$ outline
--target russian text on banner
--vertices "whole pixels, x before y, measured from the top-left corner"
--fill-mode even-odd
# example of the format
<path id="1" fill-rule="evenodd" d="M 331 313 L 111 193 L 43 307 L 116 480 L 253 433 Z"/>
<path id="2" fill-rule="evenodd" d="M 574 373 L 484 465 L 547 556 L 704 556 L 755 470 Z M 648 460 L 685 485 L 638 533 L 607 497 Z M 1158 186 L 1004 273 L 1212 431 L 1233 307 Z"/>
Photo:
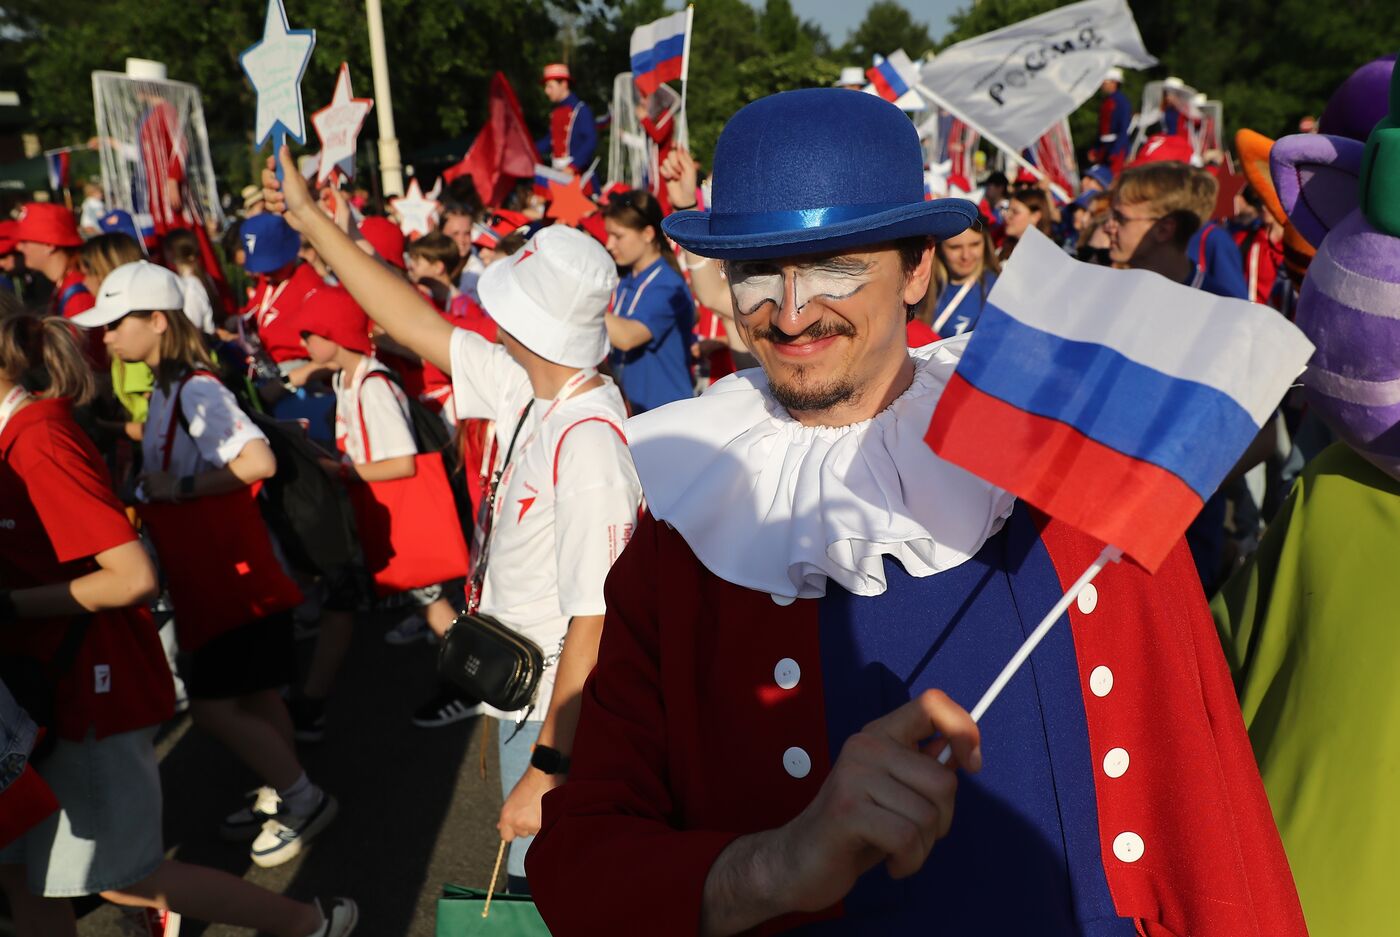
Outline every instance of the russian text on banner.
<path id="1" fill-rule="evenodd" d="M 1119 271 L 1074 261 L 1038 232 L 1028 231 L 989 297 L 981 319 L 932 418 L 925 441 L 940 455 L 1125 553 L 1150 571 L 1155 570 L 1260 430 L 1312 354 L 1313 346 L 1297 328 L 1268 307 L 1205 293 L 1145 271 Z"/>

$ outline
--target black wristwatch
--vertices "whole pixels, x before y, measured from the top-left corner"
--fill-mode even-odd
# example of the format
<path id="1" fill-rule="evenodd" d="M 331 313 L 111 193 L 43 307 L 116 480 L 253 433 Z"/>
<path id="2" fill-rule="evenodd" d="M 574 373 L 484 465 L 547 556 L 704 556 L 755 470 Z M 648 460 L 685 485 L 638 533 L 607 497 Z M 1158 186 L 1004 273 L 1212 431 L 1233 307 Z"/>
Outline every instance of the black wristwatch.
<path id="1" fill-rule="evenodd" d="M 531 766 L 548 775 L 564 775 L 568 773 L 569 767 L 569 758 L 558 750 L 544 745 L 536 745 L 531 756 Z"/>

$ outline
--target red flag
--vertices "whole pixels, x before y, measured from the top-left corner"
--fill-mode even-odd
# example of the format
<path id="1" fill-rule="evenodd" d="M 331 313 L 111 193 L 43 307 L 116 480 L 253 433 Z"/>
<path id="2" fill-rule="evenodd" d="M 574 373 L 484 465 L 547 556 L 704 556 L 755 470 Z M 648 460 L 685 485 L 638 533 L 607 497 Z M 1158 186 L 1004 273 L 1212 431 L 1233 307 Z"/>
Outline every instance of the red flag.
<path id="1" fill-rule="evenodd" d="M 442 176 L 449 182 L 462 175 L 470 175 L 483 204 L 500 205 L 517 179 L 533 177 L 536 158 L 533 141 L 530 136 L 517 98 L 505 76 L 499 70 L 492 78 L 489 95 L 489 114 L 487 123 L 480 132 L 462 161 L 446 170 Z"/>

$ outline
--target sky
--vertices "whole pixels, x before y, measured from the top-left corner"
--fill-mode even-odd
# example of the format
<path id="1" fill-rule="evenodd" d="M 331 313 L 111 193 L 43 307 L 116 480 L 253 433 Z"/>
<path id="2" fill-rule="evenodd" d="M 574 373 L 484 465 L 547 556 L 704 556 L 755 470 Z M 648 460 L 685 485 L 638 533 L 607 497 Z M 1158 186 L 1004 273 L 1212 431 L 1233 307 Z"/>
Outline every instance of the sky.
<path id="1" fill-rule="evenodd" d="M 841 44 L 864 17 L 867 10 L 874 0 L 792 0 L 794 9 L 800 18 L 817 22 L 825 31 L 835 45 Z M 970 5 L 971 0 L 900 0 L 905 7 L 909 9 L 915 20 L 928 24 L 930 35 L 936 40 L 942 37 L 950 28 L 948 16 L 960 8 Z"/>

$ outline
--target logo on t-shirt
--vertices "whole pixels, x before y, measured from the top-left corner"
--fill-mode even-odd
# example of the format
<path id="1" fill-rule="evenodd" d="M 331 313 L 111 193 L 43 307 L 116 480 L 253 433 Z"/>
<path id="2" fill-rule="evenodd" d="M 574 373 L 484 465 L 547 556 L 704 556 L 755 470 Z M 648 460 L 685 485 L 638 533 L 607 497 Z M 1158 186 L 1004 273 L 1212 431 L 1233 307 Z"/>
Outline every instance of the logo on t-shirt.
<path id="1" fill-rule="evenodd" d="M 517 501 L 521 505 L 517 521 L 517 523 L 522 522 L 526 513 L 535 502 L 538 491 L 527 483 L 523 483 L 523 487 L 531 493 L 531 497 L 522 498 Z"/>
<path id="2" fill-rule="evenodd" d="M 94 665 L 94 692 L 97 694 L 105 694 L 110 692 L 111 687 L 110 666 L 105 664 Z"/>

